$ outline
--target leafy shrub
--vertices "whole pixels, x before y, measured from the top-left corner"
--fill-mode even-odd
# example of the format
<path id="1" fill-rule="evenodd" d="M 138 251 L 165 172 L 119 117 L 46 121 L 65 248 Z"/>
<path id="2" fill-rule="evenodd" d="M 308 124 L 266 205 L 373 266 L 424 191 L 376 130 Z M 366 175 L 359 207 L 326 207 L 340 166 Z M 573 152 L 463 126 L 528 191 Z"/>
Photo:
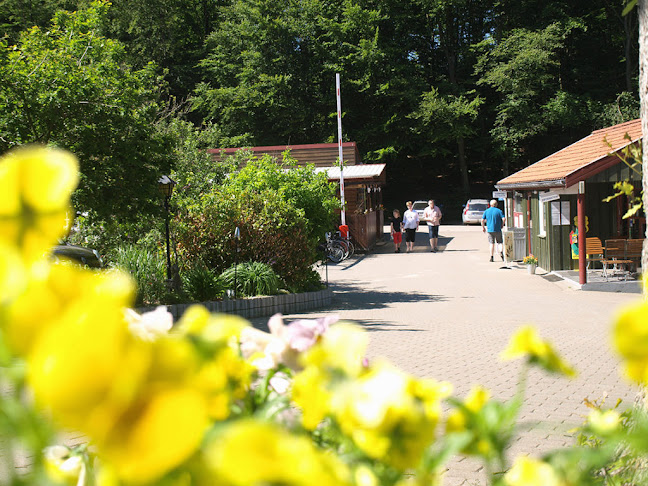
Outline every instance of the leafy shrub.
<path id="1" fill-rule="evenodd" d="M 305 218 L 300 211 L 274 191 L 257 192 L 246 190 L 240 192 L 224 187 L 202 196 L 194 206 L 185 209 L 185 214 L 177 219 L 178 237 L 178 250 L 186 261 L 201 259 L 210 268 L 220 274 L 234 264 L 238 244 L 238 260 L 266 263 L 290 286 L 297 286 L 311 278 L 312 266 L 317 258 L 314 248 L 309 244 Z M 240 240 L 233 239 L 236 227 L 240 228 Z"/>
<path id="2" fill-rule="evenodd" d="M 215 271 L 209 268 L 200 260 L 185 268 L 181 274 L 183 289 L 191 300 L 202 302 L 217 299 L 221 297 L 224 291 L 224 284 Z"/>
<path id="3" fill-rule="evenodd" d="M 166 284 L 166 266 L 164 258 L 155 252 L 132 245 L 128 245 L 117 249 L 115 253 L 115 266 L 131 274 L 136 282 L 137 293 L 135 305 L 139 306 L 159 303 L 164 301 L 167 293 Z"/>
<path id="4" fill-rule="evenodd" d="M 236 290 L 238 294 L 246 296 L 267 295 L 274 295 L 278 293 L 281 285 L 281 280 L 270 265 L 258 262 L 246 262 L 241 264 L 231 267 L 222 273 L 221 277 L 229 289 L 234 289 L 236 284 Z"/>
<path id="5" fill-rule="evenodd" d="M 313 166 L 297 166 L 294 158 L 286 151 L 280 164 L 273 157 L 266 155 L 259 159 L 250 159 L 246 166 L 227 180 L 226 184 L 237 193 L 244 190 L 251 191 L 261 194 L 270 191 L 277 193 L 283 200 L 288 202 L 299 211 L 306 221 L 306 231 L 309 242 L 315 247 L 324 233 L 330 229 L 334 222 L 335 210 L 339 205 L 339 201 L 335 198 L 335 186 L 329 182 L 325 173 L 316 173 Z"/>

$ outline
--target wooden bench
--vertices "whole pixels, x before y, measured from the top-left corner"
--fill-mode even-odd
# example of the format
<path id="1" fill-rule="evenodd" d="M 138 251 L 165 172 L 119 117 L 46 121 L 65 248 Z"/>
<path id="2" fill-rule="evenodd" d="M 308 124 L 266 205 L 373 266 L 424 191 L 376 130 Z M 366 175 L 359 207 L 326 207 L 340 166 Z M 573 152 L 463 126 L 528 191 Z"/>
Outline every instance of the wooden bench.
<path id="1" fill-rule="evenodd" d="M 637 265 L 641 262 L 643 246 L 644 239 L 628 239 L 626 242 L 626 254 L 625 258 L 634 261 Z"/>
<path id="2" fill-rule="evenodd" d="M 603 266 L 603 275 L 607 281 L 609 276 L 607 271 L 609 266 L 616 268 L 619 266 L 626 267 L 634 263 L 634 260 L 628 259 L 626 251 L 627 247 L 627 239 L 611 239 L 605 241 L 605 258 L 601 262 Z M 624 278 L 627 278 L 628 271 L 624 271 Z"/>

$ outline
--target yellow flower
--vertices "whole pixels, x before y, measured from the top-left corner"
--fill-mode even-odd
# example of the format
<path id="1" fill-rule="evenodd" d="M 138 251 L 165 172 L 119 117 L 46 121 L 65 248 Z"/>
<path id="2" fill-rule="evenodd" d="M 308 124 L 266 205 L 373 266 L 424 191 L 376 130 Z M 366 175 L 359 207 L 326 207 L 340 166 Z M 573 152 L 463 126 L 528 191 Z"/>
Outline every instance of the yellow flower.
<path id="1" fill-rule="evenodd" d="M 45 469 L 47 476 L 53 480 L 56 484 L 61 484 L 69 486 L 84 486 L 86 483 L 86 468 L 81 454 L 75 453 L 67 447 L 62 445 L 51 446 L 46 448 L 43 453 Z"/>
<path id="2" fill-rule="evenodd" d="M 416 466 L 420 460 L 425 449 L 434 440 L 435 428 L 441 413 L 440 401 L 449 391 L 449 387 L 444 384 L 436 384 L 436 390 L 431 381 L 427 380 L 422 385 L 410 376 L 385 363 L 378 362 L 356 379 L 349 381 L 333 392 L 331 402 L 332 414 L 338 422 L 343 432 L 353 439 L 357 446 L 372 458 L 379 459 L 401 470 Z"/>
<path id="3" fill-rule="evenodd" d="M 198 448 L 208 425 L 205 398 L 196 390 L 186 387 L 166 388 L 148 396 L 144 402 L 135 404 L 128 419 L 120 421 L 108 441 L 98 444 L 98 451 L 115 469 L 118 475 L 126 481 L 141 482 L 153 481 L 188 459 Z"/>
<path id="4" fill-rule="evenodd" d="M 293 435 L 275 425 L 255 421 L 251 419 L 244 419 L 232 423 L 221 434 L 215 434 L 204 450 L 206 466 L 212 470 L 214 476 L 211 484 L 226 486 L 260 486 L 270 484 L 280 484 L 284 486 L 328 486 L 341 486 L 350 484 L 350 472 L 334 455 L 317 450 L 310 439 Z"/>
<path id="5" fill-rule="evenodd" d="M 0 240 L 0 305 L 8 303 L 12 301 L 23 292 L 28 282 L 28 271 L 24 265 L 20 254 L 17 248 Z"/>
<path id="6" fill-rule="evenodd" d="M 302 423 L 305 428 L 309 430 L 314 430 L 324 419 L 328 414 L 330 410 L 331 393 L 328 389 L 330 377 L 326 373 L 322 372 L 319 368 L 312 366 L 299 373 L 294 377 L 292 387 L 292 400 L 302 409 Z"/>
<path id="7" fill-rule="evenodd" d="M 69 213 L 69 198 L 78 181 L 78 164 L 74 156 L 61 150 L 32 146 L 11 151 L 0 160 L 0 239 L 19 248 L 27 265 L 42 258 L 47 251 L 66 230 L 66 218 Z"/>
<path id="8" fill-rule="evenodd" d="M 593 409 L 588 416 L 588 421 L 590 426 L 596 433 L 604 435 L 613 432 L 618 429 L 621 423 L 621 416 L 616 410 L 608 410 L 604 411 L 597 409 Z"/>
<path id="9" fill-rule="evenodd" d="M 354 482 L 356 486 L 379 486 L 379 480 L 373 472 L 368 466 L 362 464 L 356 468 L 354 472 Z"/>
<path id="10" fill-rule="evenodd" d="M 320 340 L 308 351 L 300 356 L 300 363 L 305 367 L 310 365 L 332 370 L 338 370 L 350 376 L 357 376 L 362 369 L 362 361 L 365 356 L 368 343 L 366 332 L 359 327 L 348 323 L 337 323 L 329 328 L 327 332 L 322 335 Z"/>
<path id="11" fill-rule="evenodd" d="M 643 384 L 648 383 L 648 303 L 643 302 L 626 307 L 622 312 L 617 319 L 613 331 L 613 340 L 615 348 L 625 361 L 625 372 L 630 380 Z"/>
<path id="12" fill-rule="evenodd" d="M 526 356 L 531 363 L 537 363 L 547 371 L 561 373 L 572 378 L 576 374 L 574 369 L 557 355 L 555 351 L 547 341 L 542 340 L 532 326 L 524 326 L 513 335 L 506 350 L 501 353 L 501 359 L 507 360 L 520 358 Z"/>
<path id="13" fill-rule="evenodd" d="M 449 432 L 464 431 L 470 418 L 469 415 L 478 413 L 490 399 L 490 392 L 486 389 L 479 385 L 473 387 L 471 391 L 466 398 L 464 402 L 465 410 L 460 408 L 453 411 L 448 417 L 446 425 L 446 430 Z"/>
<path id="14" fill-rule="evenodd" d="M 507 486 L 562 486 L 564 483 L 560 480 L 552 467 L 548 464 L 532 458 L 526 457 L 519 457 L 515 462 L 511 470 L 504 475 L 504 484 Z"/>
<path id="15" fill-rule="evenodd" d="M 213 343 L 238 342 L 243 329 L 249 326 L 249 322 L 239 316 L 222 314 L 210 314 L 208 310 L 203 306 L 197 305 L 191 305 L 185 312 L 173 331 L 184 335 L 199 336 L 202 340 Z"/>

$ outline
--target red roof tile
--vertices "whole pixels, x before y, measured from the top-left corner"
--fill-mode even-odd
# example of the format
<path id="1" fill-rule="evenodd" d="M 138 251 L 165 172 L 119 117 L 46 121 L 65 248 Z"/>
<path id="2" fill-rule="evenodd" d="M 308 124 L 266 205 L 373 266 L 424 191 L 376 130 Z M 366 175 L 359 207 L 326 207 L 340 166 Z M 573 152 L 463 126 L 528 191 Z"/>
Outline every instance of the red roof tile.
<path id="1" fill-rule="evenodd" d="M 618 151 L 630 144 L 642 138 L 641 120 L 637 119 L 614 126 L 594 131 L 588 136 L 509 176 L 499 181 L 496 186 L 503 189 L 509 185 L 522 187 L 526 184 L 556 181 L 556 186 L 565 185 L 563 181 L 572 173 L 592 165 L 592 170 L 598 161 L 602 161 L 610 154 Z"/>

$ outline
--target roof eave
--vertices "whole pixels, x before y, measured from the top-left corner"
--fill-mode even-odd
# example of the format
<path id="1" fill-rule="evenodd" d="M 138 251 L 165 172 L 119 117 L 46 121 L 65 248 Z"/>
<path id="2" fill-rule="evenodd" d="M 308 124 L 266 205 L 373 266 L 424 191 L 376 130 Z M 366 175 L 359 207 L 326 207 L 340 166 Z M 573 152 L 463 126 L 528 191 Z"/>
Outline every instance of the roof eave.
<path id="1" fill-rule="evenodd" d="M 554 188 L 565 187 L 565 179 L 563 179 L 544 181 L 524 182 L 512 183 L 505 183 L 495 184 L 496 189 L 501 190 L 533 190 Z"/>

